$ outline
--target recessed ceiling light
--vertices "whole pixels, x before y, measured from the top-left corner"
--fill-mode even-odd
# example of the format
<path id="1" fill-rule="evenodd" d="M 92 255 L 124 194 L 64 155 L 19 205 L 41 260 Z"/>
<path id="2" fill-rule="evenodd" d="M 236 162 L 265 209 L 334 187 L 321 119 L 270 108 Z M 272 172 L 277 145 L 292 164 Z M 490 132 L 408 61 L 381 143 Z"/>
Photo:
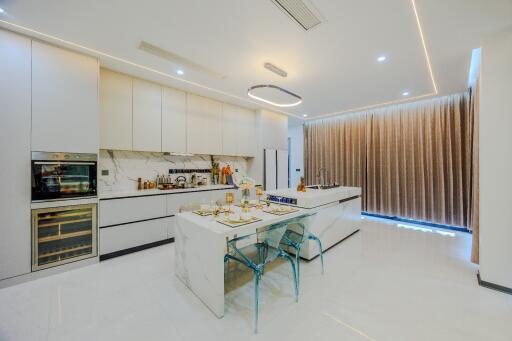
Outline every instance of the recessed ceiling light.
<path id="1" fill-rule="evenodd" d="M 387 60 L 387 57 L 385 56 L 379 56 L 377 59 L 377 61 L 381 63 Z"/>
<path id="2" fill-rule="evenodd" d="M 307 114 L 303 114 L 304 119 L 305 118 L 309 116 Z"/>
<path id="3" fill-rule="evenodd" d="M 179 75 L 183 75 L 184 73 L 184 71 L 180 69 L 179 69 L 175 72 Z"/>
<path id="4" fill-rule="evenodd" d="M 4 13 L 4 11 L 1 7 L 0 9 L 0 13 Z"/>
<path id="5" fill-rule="evenodd" d="M 402 93 L 402 96 L 409 96 L 410 93 L 407 91 L 406 91 Z"/>

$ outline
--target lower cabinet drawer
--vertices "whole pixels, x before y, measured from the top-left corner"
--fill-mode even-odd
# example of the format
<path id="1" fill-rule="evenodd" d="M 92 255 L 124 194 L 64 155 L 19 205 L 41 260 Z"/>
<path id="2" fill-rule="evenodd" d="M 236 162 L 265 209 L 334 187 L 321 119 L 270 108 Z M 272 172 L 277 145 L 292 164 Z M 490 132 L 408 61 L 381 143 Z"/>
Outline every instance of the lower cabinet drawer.
<path id="1" fill-rule="evenodd" d="M 102 200 L 100 200 L 99 219 L 99 225 L 100 227 L 120 224 L 129 222 L 162 217 L 166 216 L 166 197 L 163 195 L 157 195 L 153 196 Z"/>
<path id="2" fill-rule="evenodd" d="M 158 219 L 104 228 L 100 229 L 100 237 L 99 241 L 100 249 L 100 255 L 102 255 L 154 242 L 163 240 L 168 238 L 169 218 L 165 218 L 163 219 Z"/>

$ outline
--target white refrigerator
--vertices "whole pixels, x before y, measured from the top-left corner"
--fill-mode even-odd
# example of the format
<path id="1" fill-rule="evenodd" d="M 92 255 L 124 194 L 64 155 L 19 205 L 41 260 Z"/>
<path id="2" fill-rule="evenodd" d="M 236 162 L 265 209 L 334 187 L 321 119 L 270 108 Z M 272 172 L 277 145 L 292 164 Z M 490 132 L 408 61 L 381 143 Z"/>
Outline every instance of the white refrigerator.
<path id="1" fill-rule="evenodd" d="M 288 168 L 288 150 L 264 149 L 264 186 L 265 190 L 272 190 L 279 189 L 288 188 L 288 179 L 289 175 Z"/>

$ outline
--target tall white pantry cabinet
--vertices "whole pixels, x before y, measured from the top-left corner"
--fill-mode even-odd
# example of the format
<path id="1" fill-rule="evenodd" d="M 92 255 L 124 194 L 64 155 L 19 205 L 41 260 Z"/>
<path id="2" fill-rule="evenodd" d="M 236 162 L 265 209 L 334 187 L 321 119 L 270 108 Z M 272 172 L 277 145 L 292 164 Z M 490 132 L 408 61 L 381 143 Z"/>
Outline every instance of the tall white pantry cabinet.
<path id="1" fill-rule="evenodd" d="M 3 181 L 0 199 L 0 280 L 6 279 L 30 273 L 31 269 L 31 151 L 59 152 L 98 153 L 99 143 L 99 97 L 98 93 L 99 73 L 99 64 L 98 59 L 53 46 L 10 31 L 0 29 L 0 107 L 2 120 L 0 126 L 0 155 L 2 162 L 0 169 L 0 177 Z"/>
<path id="2" fill-rule="evenodd" d="M 24 274 L 29 273 L 31 268 L 31 245 L 30 204 L 31 189 L 30 184 L 30 151 L 31 89 L 31 42 L 28 38 L 0 29 L 0 106 L 1 114 L 0 135 L 0 150 L 1 156 L 0 177 L 2 181 L 2 189 L 0 193 L 0 280 Z"/>

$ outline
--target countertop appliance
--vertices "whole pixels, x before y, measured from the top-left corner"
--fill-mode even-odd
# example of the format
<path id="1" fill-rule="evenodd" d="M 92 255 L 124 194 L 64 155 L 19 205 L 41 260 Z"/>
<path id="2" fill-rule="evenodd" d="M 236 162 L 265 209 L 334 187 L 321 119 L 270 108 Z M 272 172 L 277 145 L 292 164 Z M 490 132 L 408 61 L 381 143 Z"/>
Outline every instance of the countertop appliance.
<path id="1" fill-rule="evenodd" d="M 97 196 L 97 154 L 73 153 L 32 152 L 32 174 L 31 178 L 32 192 L 32 202 L 52 200 L 59 200 L 79 198 L 91 198 Z"/>

